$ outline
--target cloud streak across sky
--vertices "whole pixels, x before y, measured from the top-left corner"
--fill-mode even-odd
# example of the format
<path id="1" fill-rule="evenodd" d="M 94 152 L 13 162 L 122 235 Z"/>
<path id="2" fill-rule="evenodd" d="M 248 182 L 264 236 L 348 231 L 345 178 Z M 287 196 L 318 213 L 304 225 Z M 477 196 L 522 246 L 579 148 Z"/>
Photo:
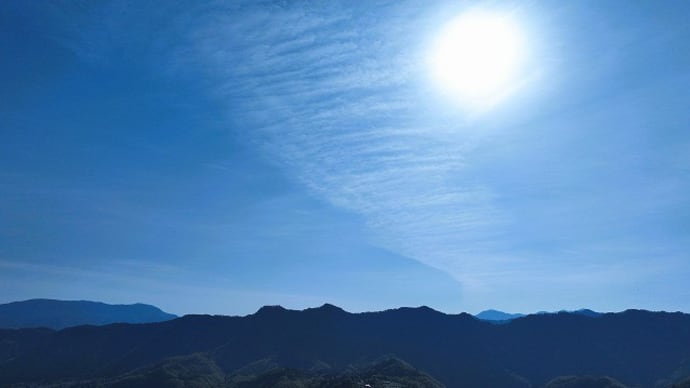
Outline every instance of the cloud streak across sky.
<path id="1" fill-rule="evenodd" d="M 422 44 L 416 32 L 430 29 L 430 20 L 412 18 L 424 11 L 411 5 L 386 5 L 377 10 L 330 7 L 292 6 L 249 7 L 216 16 L 193 35 L 192 48 L 180 54 L 182 65 L 189 60 L 208 69 L 218 97 L 227 103 L 230 118 L 247 126 L 242 136 L 255 143 L 316 195 L 339 207 L 355 212 L 363 217 L 378 243 L 440 269 L 451 270 L 465 246 L 480 243 L 490 237 L 490 229 L 504 222 L 503 217 L 491 204 L 492 192 L 480 183 L 463 177 L 466 156 L 473 140 L 463 135 L 463 124 L 437 122 L 431 100 L 436 98 L 427 96 L 419 88 L 426 78 Z M 401 19 L 412 23 L 402 24 Z"/>
<path id="2" fill-rule="evenodd" d="M 157 76 L 191 86 L 220 108 L 204 120 L 212 121 L 308 195 L 356 218 L 367 230 L 358 239 L 445 272 L 462 284 L 464 309 L 501 308 L 530 310 L 585 307 L 605 309 L 653 306 L 690 309 L 688 289 L 680 279 L 690 273 L 688 259 L 690 218 L 689 187 L 690 120 L 687 111 L 690 59 L 681 50 L 690 34 L 674 6 L 622 5 L 617 2 L 557 4 L 486 2 L 482 6 L 513 15 L 525 28 L 529 60 L 523 74 L 503 100 L 479 112 L 455 104 L 433 85 L 427 62 L 431 43 L 442 24 L 477 4 L 449 2 L 248 2 L 169 3 L 160 9 L 140 4 L 105 3 L 62 19 L 74 22 L 62 24 L 60 6 L 52 10 L 51 22 L 70 26 L 54 39 L 84 61 L 100 64 L 146 63 Z M 243 166 L 207 160 L 198 165 L 217 171 L 239 171 Z M 217 229 L 231 235 L 235 228 Z"/>
<path id="3" fill-rule="evenodd" d="M 635 174 L 641 151 L 627 144 L 632 136 L 642 135 L 650 129 L 627 127 L 634 105 L 647 105 L 648 87 L 607 96 L 611 101 L 587 101 L 595 93 L 610 93 L 608 84 L 592 92 L 578 90 L 575 84 L 582 75 L 599 82 L 621 66 L 617 46 L 631 45 L 629 35 L 613 41 L 605 58 L 586 58 L 587 53 L 568 53 L 558 44 L 585 44 L 590 37 L 558 36 L 567 29 L 549 31 L 553 36 L 533 36 L 533 45 L 542 62 L 533 61 L 532 74 L 549 74 L 556 79 L 528 78 L 532 84 L 522 86 L 531 103 L 513 104 L 512 110 L 525 110 L 510 118 L 511 109 L 485 112 L 477 117 L 449 106 L 429 84 L 424 52 L 443 18 L 438 9 L 448 10 L 447 4 L 391 3 L 374 8 L 291 3 L 278 5 L 241 5 L 215 14 L 191 34 L 190 47 L 179 52 L 180 66 L 201 65 L 210 77 L 214 95 L 227 104 L 228 115 L 243 128 L 241 136 L 254 143 L 317 196 L 363 217 L 376 243 L 451 274 L 470 288 L 498 288 L 517 279 L 520 284 L 557 277 L 565 284 L 590 286 L 579 279 L 571 281 L 561 272 L 591 274 L 593 268 L 605 278 L 623 262 L 635 268 L 647 266 L 643 263 L 676 261 L 684 243 L 663 246 L 634 235 L 670 201 L 682 201 L 677 185 L 653 174 Z M 502 8 L 504 12 L 529 14 L 531 10 L 555 19 L 559 10 Z M 499 161 L 480 154 L 490 147 L 505 147 L 505 156 L 490 150 Z M 583 99 L 575 114 L 556 105 L 576 103 Z M 597 245 L 626 246 L 620 250 L 598 249 Z M 640 106 L 640 116 L 648 116 L 648 106 Z M 635 34 L 655 33 L 641 28 Z M 638 180 L 654 181 L 637 187 Z M 554 68 L 565 65 L 560 74 Z M 647 215 L 643 206 L 652 206 Z M 621 235 L 611 235 L 618 228 Z"/>

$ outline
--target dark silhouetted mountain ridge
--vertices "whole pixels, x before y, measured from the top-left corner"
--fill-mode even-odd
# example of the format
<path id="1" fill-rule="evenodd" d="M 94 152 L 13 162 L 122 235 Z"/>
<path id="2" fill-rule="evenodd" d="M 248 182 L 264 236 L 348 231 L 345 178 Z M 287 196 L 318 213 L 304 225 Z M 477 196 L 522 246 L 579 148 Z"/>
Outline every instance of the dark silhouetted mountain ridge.
<path id="1" fill-rule="evenodd" d="M 344 376 L 349 367 L 360 373 L 381 357 L 392 356 L 449 387 L 542 387 L 548 384 L 590 384 L 593 380 L 583 377 L 570 381 L 560 376 L 610 376 L 593 378 L 596 385 L 600 382 L 636 387 L 669 387 L 690 376 L 682 365 L 690 358 L 690 314 L 635 310 L 591 316 L 564 312 L 522 317 L 498 326 L 466 314 L 445 314 L 426 307 L 408 308 L 353 314 L 331 305 L 299 311 L 266 306 L 254 314 L 242 317 L 191 315 L 164 322 L 141 325 L 124 324 L 74 327 L 59 331 L 39 330 L 0 330 L 0 387 L 8 384 L 122 378 L 117 376 L 151 375 L 150 369 L 168 362 L 164 376 L 180 379 L 187 375 L 185 370 L 206 370 L 211 377 L 218 372 L 238 383 L 278 381 L 301 381 L 300 386 L 330 376 Z M 389 375 L 404 375 L 405 367 L 394 367 Z M 190 359 L 175 358 L 196 355 Z"/>

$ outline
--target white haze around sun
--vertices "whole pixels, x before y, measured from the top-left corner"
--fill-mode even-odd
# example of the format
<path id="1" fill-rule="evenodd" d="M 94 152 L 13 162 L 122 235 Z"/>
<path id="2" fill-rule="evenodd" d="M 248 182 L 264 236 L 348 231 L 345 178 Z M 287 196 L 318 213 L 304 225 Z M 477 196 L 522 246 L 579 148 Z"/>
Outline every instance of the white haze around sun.
<path id="1" fill-rule="evenodd" d="M 464 106 L 472 108 L 484 108 L 496 103 L 512 91 L 519 82 L 520 71 L 525 58 L 525 43 L 522 30 L 516 21 L 507 15 L 485 11 L 467 11 L 448 22 L 440 31 L 431 51 L 429 60 L 432 77 L 440 90 Z"/>

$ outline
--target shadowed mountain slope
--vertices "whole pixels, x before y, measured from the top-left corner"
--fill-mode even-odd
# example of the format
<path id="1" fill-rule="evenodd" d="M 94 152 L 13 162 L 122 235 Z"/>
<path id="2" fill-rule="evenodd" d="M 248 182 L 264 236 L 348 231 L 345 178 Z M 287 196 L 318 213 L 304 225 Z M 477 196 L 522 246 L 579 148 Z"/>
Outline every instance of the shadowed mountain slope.
<path id="1" fill-rule="evenodd" d="M 690 388 L 690 378 L 676 383 L 671 387 L 673 388 Z"/>
<path id="2" fill-rule="evenodd" d="M 481 321 L 467 314 L 447 315 L 425 307 L 396 309 L 379 312 L 352 314 L 329 304 L 318 308 L 297 311 L 276 307 L 264 307 L 255 314 L 244 317 L 191 315 L 165 322 L 141 325 L 118 324 L 100 327 L 76 327 L 49 333 L 26 330 L 0 331 L 0 354 L 6 354 L 0 362 L 0 385 L 9 383 L 74 379 L 112 378 L 171 357 L 204 352 L 226 376 L 250 367 L 267 372 L 276 365 L 287 370 L 309 371 L 315 368 L 343 370 L 349 366 L 373 361 L 384 355 L 395 355 L 450 387 L 517 387 L 542 386 L 559 376 L 579 375 L 610 376 L 628 386 L 653 387 L 656 382 L 673 374 L 690 355 L 690 315 L 678 313 L 661 313 L 633 310 L 594 317 L 570 313 L 526 316 L 500 326 Z"/>

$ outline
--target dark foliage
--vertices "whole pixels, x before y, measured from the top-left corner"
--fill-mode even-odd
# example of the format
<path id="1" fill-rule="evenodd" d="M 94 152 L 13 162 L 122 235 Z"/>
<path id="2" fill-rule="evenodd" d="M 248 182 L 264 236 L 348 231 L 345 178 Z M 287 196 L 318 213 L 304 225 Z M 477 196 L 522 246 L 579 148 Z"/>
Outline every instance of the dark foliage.
<path id="1" fill-rule="evenodd" d="M 201 354 L 193 354 L 195 355 L 177 357 L 166 360 L 152 367 L 146 368 L 132 372 L 124 376 L 102 385 L 111 388 L 157 388 L 174 387 L 197 388 L 209 388 L 223 386 L 225 378 L 223 373 L 211 359 Z"/>
<path id="2" fill-rule="evenodd" d="M 573 376 L 568 376 L 566 377 L 560 377 L 553 380 L 547 384 L 545 388 L 627 388 L 619 382 L 609 377 Z"/>
<path id="3" fill-rule="evenodd" d="M 333 374 L 308 373 L 282 368 L 278 368 L 254 377 L 244 379 L 237 382 L 238 377 L 233 377 L 228 386 L 241 388 L 280 387 L 339 388 L 359 388 L 367 386 L 375 387 L 444 388 L 440 382 L 411 366 L 405 362 L 396 358 L 385 358 L 369 365 L 349 368 L 344 372 Z"/>

